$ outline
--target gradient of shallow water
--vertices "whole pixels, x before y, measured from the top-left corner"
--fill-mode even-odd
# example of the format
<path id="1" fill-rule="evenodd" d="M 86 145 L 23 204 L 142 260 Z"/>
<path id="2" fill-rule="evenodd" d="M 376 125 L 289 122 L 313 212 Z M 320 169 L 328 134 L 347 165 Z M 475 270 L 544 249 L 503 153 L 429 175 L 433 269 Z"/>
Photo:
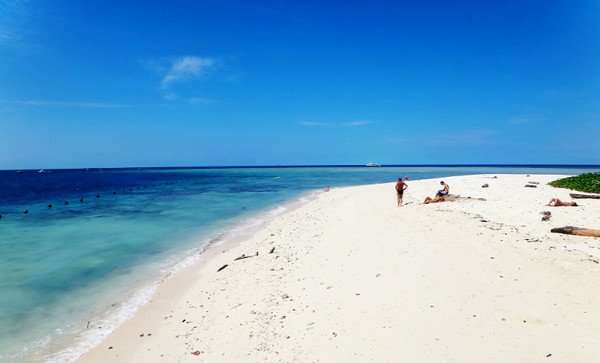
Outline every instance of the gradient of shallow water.
<path id="1" fill-rule="evenodd" d="M 150 297 L 159 282 L 208 246 L 234 233 L 245 224 L 258 223 L 286 210 L 277 206 L 326 187 L 392 182 L 407 174 L 411 180 L 444 176 L 486 173 L 572 174 L 599 171 L 591 168 L 447 167 L 316 167 L 308 168 L 158 169 L 77 170 L 27 171 L 18 174 L 13 171 L 0 171 L 0 274 L 0 361 L 24 361 L 71 360 L 101 339 Z"/>

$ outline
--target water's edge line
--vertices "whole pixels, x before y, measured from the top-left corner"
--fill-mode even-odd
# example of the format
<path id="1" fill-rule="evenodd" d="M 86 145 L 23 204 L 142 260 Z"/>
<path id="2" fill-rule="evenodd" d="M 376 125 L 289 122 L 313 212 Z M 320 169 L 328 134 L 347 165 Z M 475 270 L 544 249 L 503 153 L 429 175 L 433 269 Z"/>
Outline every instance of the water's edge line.
<path id="1" fill-rule="evenodd" d="M 207 238 L 198 241 L 185 251 L 171 256 L 172 262 L 156 272 L 152 279 L 148 280 L 146 284 L 135 286 L 136 291 L 119 302 L 120 309 L 112 312 L 110 316 L 113 320 L 104 320 L 100 317 L 95 319 L 103 328 L 101 333 L 97 331 L 83 331 L 74 344 L 59 351 L 44 359 L 45 362 L 74 362 L 87 352 L 99 345 L 124 323 L 134 317 L 142 306 L 147 305 L 157 293 L 163 284 L 188 267 L 192 268 L 202 260 L 205 261 L 216 256 L 219 250 L 217 247 L 231 249 L 236 247 L 248 240 L 267 224 L 278 217 L 291 212 L 317 198 L 322 193 L 322 189 L 313 189 L 304 191 L 298 196 L 247 216 L 235 222 L 229 227 L 214 232 Z M 439 176 L 420 179 L 412 179 L 412 181 L 460 176 L 488 175 L 487 173 L 475 173 L 475 174 Z M 347 188 L 392 183 L 394 182 L 380 182 L 333 187 L 337 188 Z M 505 173 L 509 175 L 526 175 L 523 173 Z M 494 173 L 489 175 L 500 175 L 504 173 Z M 89 335 L 86 340 L 85 335 Z"/>
<path id="2" fill-rule="evenodd" d="M 171 257 L 178 258 L 175 263 L 158 272 L 156 278 L 141 286 L 137 286 L 135 293 L 121 302 L 122 308 L 112 312 L 111 317 L 114 321 L 109 322 L 100 318 L 96 324 L 101 324 L 103 328 L 100 335 L 97 331 L 83 332 L 75 344 L 53 354 L 45 359 L 45 362 L 75 362 L 82 356 L 99 345 L 112 334 L 122 325 L 134 317 L 142 307 L 150 303 L 165 283 L 186 270 L 197 268 L 199 263 L 208 261 L 216 257 L 221 248 L 228 250 L 238 246 L 251 238 L 268 223 L 281 216 L 291 212 L 316 199 L 323 192 L 319 189 L 304 191 L 300 196 L 246 217 L 230 227 L 216 232 L 206 239 L 197 242 L 194 247 L 188 249 L 184 252 Z"/>

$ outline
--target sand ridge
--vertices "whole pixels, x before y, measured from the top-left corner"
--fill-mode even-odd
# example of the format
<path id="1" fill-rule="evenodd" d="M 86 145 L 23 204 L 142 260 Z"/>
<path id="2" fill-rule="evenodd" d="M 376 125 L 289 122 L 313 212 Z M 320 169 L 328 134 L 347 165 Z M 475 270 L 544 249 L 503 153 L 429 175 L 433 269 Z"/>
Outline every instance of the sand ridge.
<path id="1" fill-rule="evenodd" d="M 409 181 L 402 208 L 396 207 L 394 183 L 332 189 L 315 200 L 272 221 L 251 238 L 236 246 L 215 246 L 202 260 L 177 274 L 161 286 L 154 298 L 99 346 L 80 358 L 80 362 L 343 362 L 537 362 L 541 361 L 596 362 L 600 360 L 600 300 L 595 296 L 600 284 L 600 238 L 550 234 L 551 227 L 570 225 L 600 229 L 600 200 L 583 200 L 580 207 L 545 207 L 551 197 L 569 200 L 568 191 L 545 185 L 559 176 L 537 175 L 475 175 L 443 178 L 458 197 L 456 201 L 422 205 L 425 196 L 433 197 L 441 179 Z M 551 211 L 550 221 L 542 221 L 544 211 Z M 531 180 L 538 183 L 536 188 L 525 188 Z M 242 254 L 249 256 L 259 255 L 235 261 Z"/>

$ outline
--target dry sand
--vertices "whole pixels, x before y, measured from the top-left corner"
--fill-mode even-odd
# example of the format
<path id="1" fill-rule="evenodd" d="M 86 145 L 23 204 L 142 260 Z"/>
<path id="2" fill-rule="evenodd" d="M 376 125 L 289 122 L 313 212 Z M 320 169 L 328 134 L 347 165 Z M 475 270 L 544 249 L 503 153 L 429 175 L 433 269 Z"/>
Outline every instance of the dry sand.
<path id="1" fill-rule="evenodd" d="M 402 208 L 397 207 L 393 183 L 333 189 L 307 204 L 272 221 L 251 238 L 239 244 L 214 246 L 201 261 L 174 276 L 161 286 L 151 302 L 140 309 L 135 317 L 123 324 L 99 346 L 80 358 L 79 362 L 439 362 L 600 362 L 600 238 L 575 236 L 550 233 L 551 228 L 569 225 L 600 229 L 600 200 L 577 200 L 581 207 L 545 207 L 553 196 L 569 202 L 569 191 L 545 185 L 559 176 L 479 175 L 444 178 L 458 200 L 426 205 L 421 204 L 426 196 L 433 196 L 441 179 L 409 181 Z M 542 211 L 551 211 L 550 221 L 542 221 Z M 236 256 L 258 254 L 258 256 L 235 261 Z M 524 187 L 530 181 L 540 182 L 535 189 Z"/>

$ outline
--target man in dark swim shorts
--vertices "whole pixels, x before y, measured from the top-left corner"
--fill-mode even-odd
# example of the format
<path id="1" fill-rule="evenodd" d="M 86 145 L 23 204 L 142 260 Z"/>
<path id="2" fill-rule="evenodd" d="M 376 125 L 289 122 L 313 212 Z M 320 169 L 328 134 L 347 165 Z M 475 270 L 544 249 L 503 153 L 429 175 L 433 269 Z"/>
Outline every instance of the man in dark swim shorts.
<path id="1" fill-rule="evenodd" d="M 438 191 L 436 195 L 436 196 L 443 197 L 448 195 L 449 193 L 449 186 L 443 181 L 440 182 L 440 183 L 443 187 L 443 189 Z"/>
<path id="2" fill-rule="evenodd" d="M 408 185 L 402 181 L 402 178 L 398 178 L 398 181 L 395 187 L 395 188 L 397 192 L 397 196 L 398 208 L 402 203 L 404 190 L 408 188 Z"/>

